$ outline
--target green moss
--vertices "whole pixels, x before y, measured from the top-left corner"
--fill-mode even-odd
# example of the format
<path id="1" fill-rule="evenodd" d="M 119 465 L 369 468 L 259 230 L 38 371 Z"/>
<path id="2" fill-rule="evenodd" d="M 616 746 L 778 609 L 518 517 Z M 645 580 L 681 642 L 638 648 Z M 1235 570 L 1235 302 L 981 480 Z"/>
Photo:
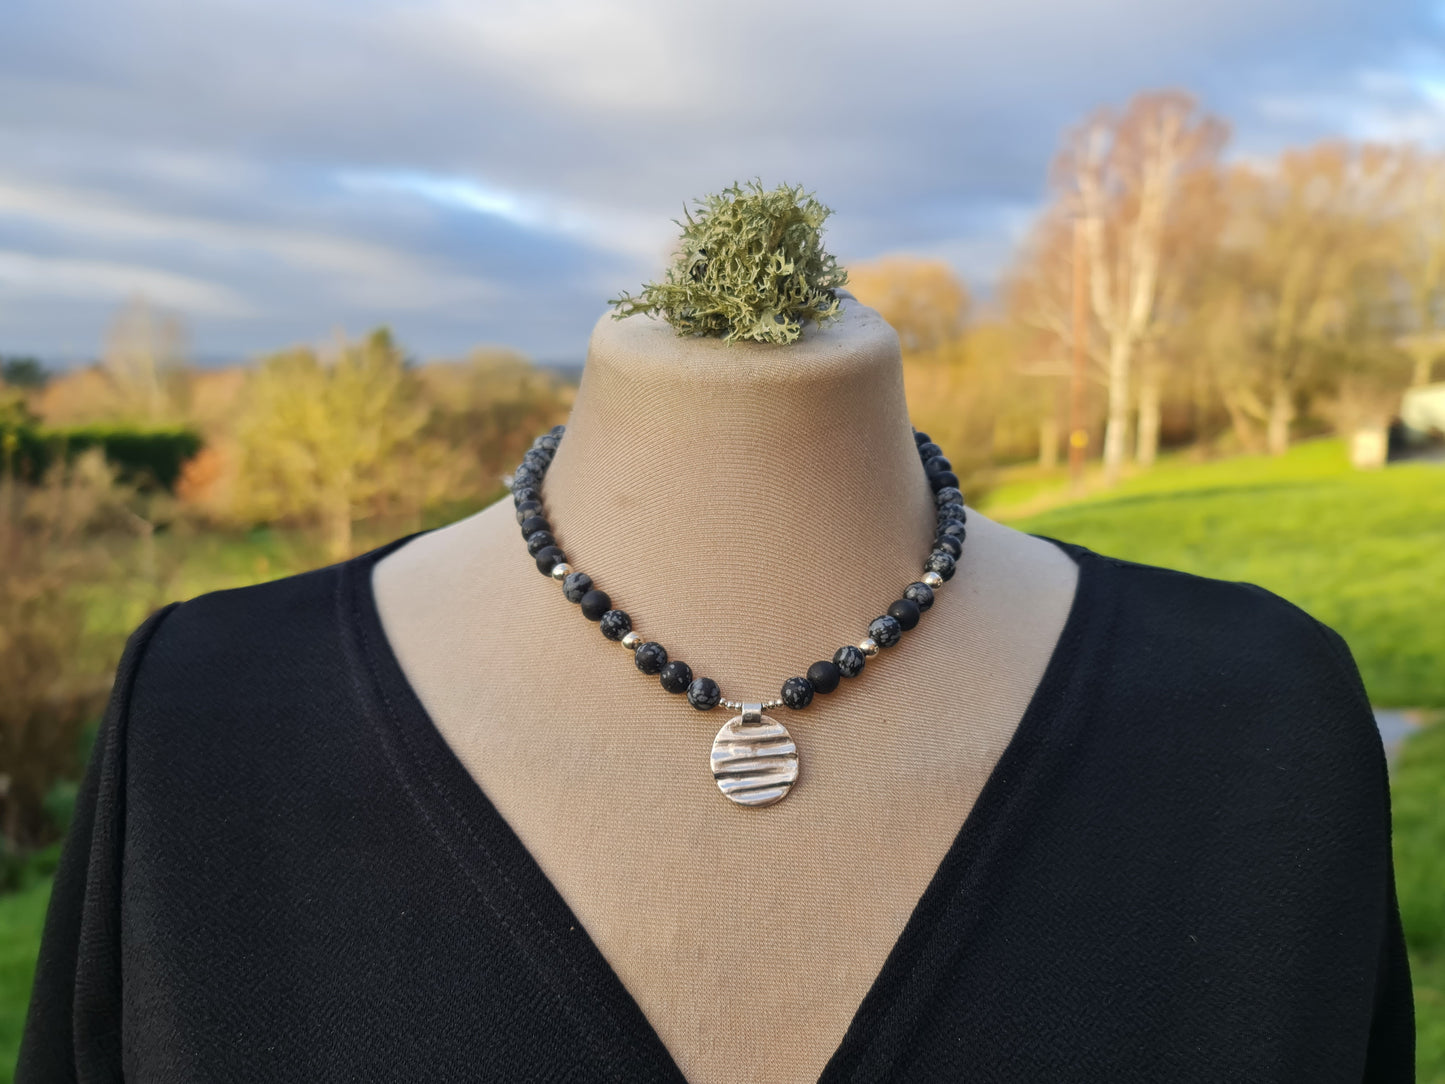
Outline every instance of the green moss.
<path id="1" fill-rule="evenodd" d="M 707 336 L 772 343 L 791 343 L 800 337 L 805 319 L 821 325 L 839 315 L 836 288 L 846 284 L 847 274 L 821 246 L 821 227 L 831 211 L 799 187 L 781 185 L 767 192 L 757 180 L 744 187 L 736 184 L 698 202 L 696 214 L 686 211 L 678 250 L 661 283 L 647 283 L 636 297 L 626 292 L 611 301 L 615 320 L 640 313 L 661 314 L 682 336 Z"/>

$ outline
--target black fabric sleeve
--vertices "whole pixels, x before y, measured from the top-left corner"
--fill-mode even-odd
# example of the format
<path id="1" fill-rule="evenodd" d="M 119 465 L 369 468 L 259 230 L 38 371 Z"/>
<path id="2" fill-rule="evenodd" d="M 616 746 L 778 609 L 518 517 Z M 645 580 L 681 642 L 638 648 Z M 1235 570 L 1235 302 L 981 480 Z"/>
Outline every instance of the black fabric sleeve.
<path id="1" fill-rule="evenodd" d="M 87 770 L 77 796 L 73 820 L 64 843 L 48 907 L 15 1078 L 16 1084 L 121 1081 L 120 881 L 124 816 L 124 748 L 132 693 L 141 659 L 157 627 L 180 602 L 172 602 L 150 614 L 127 638 Z"/>
<path id="2" fill-rule="evenodd" d="M 1382 743 L 1379 756 L 1378 814 L 1383 826 L 1385 880 L 1379 888 L 1385 899 L 1383 924 L 1363 1081 L 1367 1084 L 1412 1084 L 1415 1080 L 1415 1025 L 1412 986 L 1406 944 L 1399 910 L 1394 873 L 1390 793 Z M 1336 657 L 1344 677 L 1362 711 L 1369 713 L 1373 724 L 1373 716 L 1358 668 L 1344 639 L 1330 627 L 1316 622 Z"/>

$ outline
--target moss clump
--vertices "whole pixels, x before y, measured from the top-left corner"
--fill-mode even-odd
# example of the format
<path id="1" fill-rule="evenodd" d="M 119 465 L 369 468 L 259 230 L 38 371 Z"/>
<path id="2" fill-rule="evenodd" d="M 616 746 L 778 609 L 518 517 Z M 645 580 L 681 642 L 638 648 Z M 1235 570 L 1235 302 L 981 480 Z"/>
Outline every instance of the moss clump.
<path id="1" fill-rule="evenodd" d="M 608 303 L 616 308 L 614 320 L 641 313 L 661 313 L 681 336 L 720 336 L 727 342 L 738 340 L 789 344 L 800 337 L 804 319 L 821 324 L 839 316 L 836 289 L 847 283 L 847 274 L 821 246 L 821 226 L 831 211 L 799 187 L 781 185 L 769 192 L 757 181 L 750 181 L 745 189 L 737 184 L 697 202 L 696 214 L 686 211 L 677 255 L 661 283 L 647 283 L 636 297 L 625 292 Z"/>

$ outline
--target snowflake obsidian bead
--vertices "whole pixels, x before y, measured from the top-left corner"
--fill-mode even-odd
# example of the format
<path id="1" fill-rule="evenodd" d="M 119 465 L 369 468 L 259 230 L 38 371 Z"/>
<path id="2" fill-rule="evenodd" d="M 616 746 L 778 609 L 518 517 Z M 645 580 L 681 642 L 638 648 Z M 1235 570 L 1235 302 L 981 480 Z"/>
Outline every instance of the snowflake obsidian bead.
<path id="1" fill-rule="evenodd" d="M 939 534 L 934 540 L 932 548 L 936 550 L 941 550 L 947 552 L 957 560 L 962 555 L 962 543 L 960 539 L 951 534 Z"/>
<path id="2" fill-rule="evenodd" d="M 833 657 L 833 662 L 838 668 L 842 676 L 849 678 L 855 677 L 862 672 L 867 656 L 855 645 L 845 645 L 837 650 Z"/>
<path id="3" fill-rule="evenodd" d="M 533 554 L 538 569 L 544 575 L 550 576 L 553 568 L 558 564 L 565 561 L 565 555 L 561 548 L 554 545 L 551 545 Z"/>
<path id="4" fill-rule="evenodd" d="M 942 448 L 937 444 L 931 441 L 924 441 L 917 445 L 918 454 L 925 463 L 932 458 L 942 455 Z"/>
<path id="5" fill-rule="evenodd" d="M 813 698 L 814 690 L 812 683 L 806 678 L 800 677 L 790 677 L 783 684 L 779 695 L 785 706 L 794 709 L 801 709 L 807 706 Z"/>
<path id="6" fill-rule="evenodd" d="M 956 566 L 953 556 L 945 551 L 936 550 L 929 554 L 924 566 L 926 570 L 937 574 L 945 581 L 953 576 Z"/>
<path id="7" fill-rule="evenodd" d="M 951 470 L 942 470 L 927 474 L 930 484 L 936 492 L 946 488 L 957 488 L 959 484 L 959 477 Z"/>
<path id="8" fill-rule="evenodd" d="M 550 531 L 550 524 L 542 515 L 534 514 L 521 521 L 520 526 L 521 533 L 523 538 L 528 538 L 534 533 L 540 531 Z"/>
<path id="9" fill-rule="evenodd" d="M 881 648 L 891 647 L 899 642 L 903 630 L 900 623 L 895 617 L 885 614 L 873 619 L 868 628 L 870 638 Z"/>
<path id="10" fill-rule="evenodd" d="M 713 679 L 705 677 L 697 677 L 689 685 L 687 691 L 687 697 L 689 704 L 698 710 L 710 710 L 716 707 L 721 701 L 720 688 Z"/>
<path id="11" fill-rule="evenodd" d="M 634 660 L 637 667 L 641 672 L 651 675 L 659 674 L 668 661 L 666 649 L 660 643 L 653 641 L 647 641 L 637 647 L 634 654 Z"/>
<path id="12" fill-rule="evenodd" d="M 670 660 L 662 668 L 659 674 L 659 682 L 665 690 L 675 694 L 685 692 L 692 680 L 692 672 L 690 667 L 686 662 L 679 660 Z"/>
<path id="13" fill-rule="evenodd" d="M 621 641 L 632 629 L 631 617 L 625 611 L 614 609 L 608 609 L 599 620 L 599 626 L 604 637 L 614 641 Z"/>
<path id="14" fill-rule="evenodd" d="M 517 503 L 515 509 L 518 524 L 524 523 L 529 517 L 542 513 L 542 504 L 534 498 Z"/>
<path id="15" fill-rule="evenodd" d="M 952 503 L 963 503 L 963 494 L 954 483 L 935 489 L 935 501 L 937 507 Z"/>
<path id="16" fill-rule="evenodd" d="M 537 501 L 540 508 L 540 492 L 535 486 L 525 486 L 518 488 L 513 488 L 512 493 L 514 501 L 514 505 L 520 508 L 520 506 L 528 501 Z"/>
<path id="17" fill-rule="evenodd" d="M 903 597 L 911 600 L 917 605 L 920 611 L 926 611 L 934 602 L 934 592 L 927 584 L 920 582 L 915 582 L 908 585 L 903 592 Z"/>
<path id="18" fill-rule="evenodd" d="M 582 598 L 593 586 L 593 582 L 590 576 L 583 572 L 571 572 L 563 581 L 563 592 L 568 601 L 579 604 Z"/>

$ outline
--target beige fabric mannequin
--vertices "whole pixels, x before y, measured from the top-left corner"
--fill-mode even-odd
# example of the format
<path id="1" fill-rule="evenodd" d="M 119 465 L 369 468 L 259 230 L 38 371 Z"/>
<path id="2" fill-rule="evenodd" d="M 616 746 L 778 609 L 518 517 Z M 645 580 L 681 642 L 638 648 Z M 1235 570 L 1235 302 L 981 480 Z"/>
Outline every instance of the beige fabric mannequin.
<path id="1" fill-rule="evenodd" d="M 387 639 L 433 722 L 566 900 L 692 1083 L 816 1080 L 1023 715 L 1073 602 L 1077 566 L 1058 548 L 971 514 L 962 564 L 915 630 L 868 662 L 862 675 L 802 710 L 771 709 L 800 747 L 801 780 L 783 802 L 756 810 L 733 805 L 720 794 L 707 766 L 713 735 L 735 711 L 699 712 L 636 669 L 626 648 L 605 639 L 528 556 L 509 499 L 404 545 L 377 563 L 373 580 Z M 567 558 L 633 616 L 634 627 L 737 699 L 775 698 L 784 679 L 866 635 L 866 626 L 918 576 L 933 534 L 933 502 L 911 436 L 897 336 L 874 311 L 848 299 L 842 319 L 784 347 L 680 338 L 660 320 L 599 318 L 565 436 L 543 485 L 544 507 Z"/>

